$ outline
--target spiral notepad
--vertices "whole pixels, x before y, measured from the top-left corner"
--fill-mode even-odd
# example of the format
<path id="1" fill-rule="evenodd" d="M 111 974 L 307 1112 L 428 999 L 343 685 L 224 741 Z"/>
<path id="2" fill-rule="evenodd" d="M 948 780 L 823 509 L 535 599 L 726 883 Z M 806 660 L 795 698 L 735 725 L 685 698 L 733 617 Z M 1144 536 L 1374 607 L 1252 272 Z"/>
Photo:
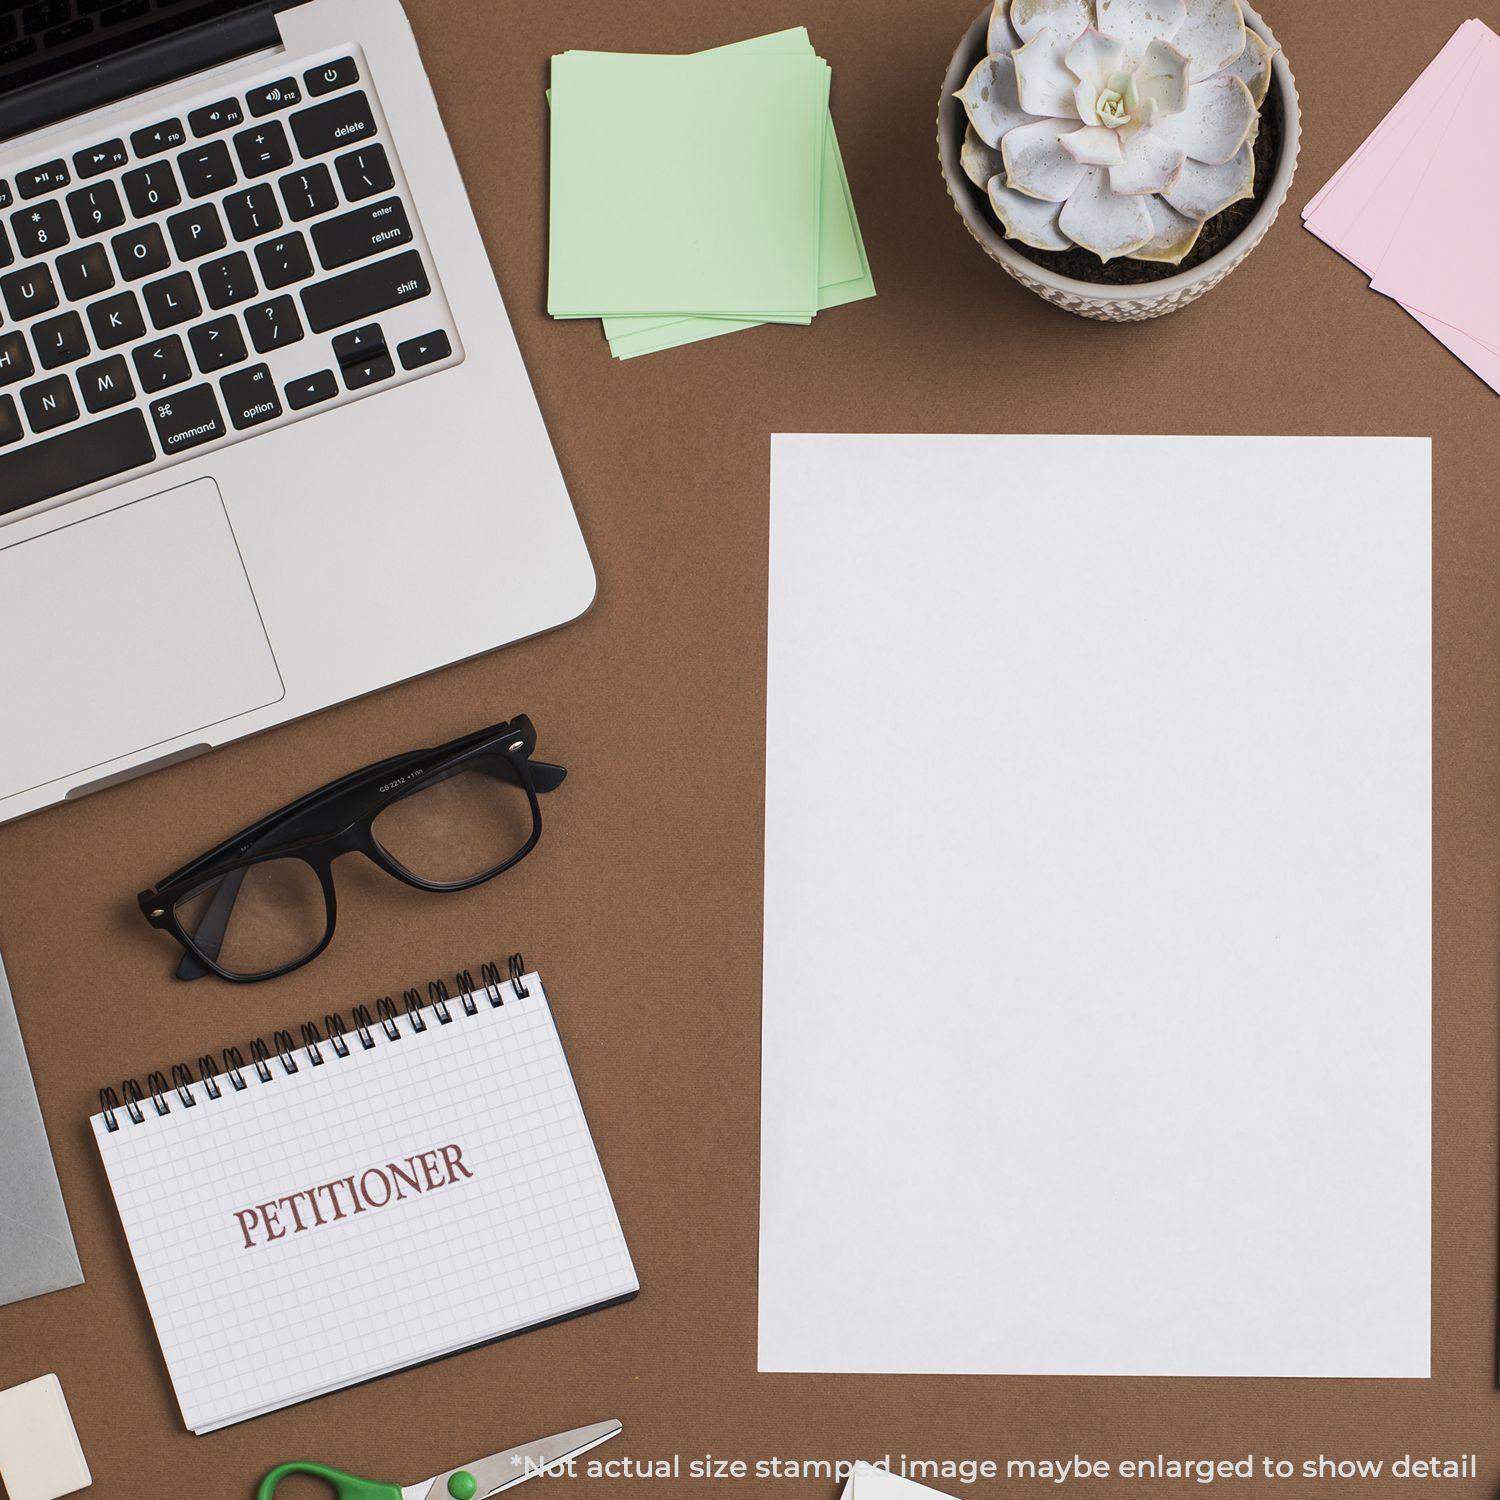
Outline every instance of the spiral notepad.
<path id="1" fill-rule="evenodd" d="M 513 957 L 508 977 L 486 964 L 477 984 L 465 970 L 452 988 L 440 981 L 364 1007 L 252 1044 L 248 1059 L 237 1049 L 102 1094 L 103 1109 L 91 1121 L 186 1425 L 199 1434 L 406 1367 L 635 1296 L 638 1282 L 540 979 Z"/>

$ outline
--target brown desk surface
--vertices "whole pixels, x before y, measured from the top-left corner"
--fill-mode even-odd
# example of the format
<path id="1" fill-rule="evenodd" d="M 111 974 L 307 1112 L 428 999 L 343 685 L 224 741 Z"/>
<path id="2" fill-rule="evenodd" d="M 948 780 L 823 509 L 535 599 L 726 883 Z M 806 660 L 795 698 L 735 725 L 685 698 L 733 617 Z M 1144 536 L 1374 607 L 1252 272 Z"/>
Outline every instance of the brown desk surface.
<path id="1" fill-rule="evenodd" d="M 790 1456 L 1344 1455 L 1479 1452 L 1482 1479 L 1443 1492 L 1493 1495 L 1496 1469 L 1495 1307 L 1500 673 L 1499 409 L 1494 395 L 1297 223 L 1297 213 L 1474 8 L 1464 0 L 1271 0 L 1263 9 L 1286 48 L 1303 94 L 1307 145 L 1289 209 L 1249 262 L 1197 307 L 1153 325 L 1104 328 L 1052 310 L 1010 281 L 973 245 L 947 201 L 934 156 L 937 84 L 977 0 L 767 3 L 718 9 L 684 0 L 408 0 L 414 23 L 602 581 L 596 609 L 568 629 L 0 830 L 0 936 L 87 1279 L 84 1286 L 0 1310 L 0 1388 L 50 1370 L 62 1377 L 100 1493 L 112 1500 L 246 1496 L 271 1462 L 302 1455 L 403 1482 L 509 1443 L 614 1414 L 626 1423 L 616 1454 Z M 768 437 L 774 430 L 1433 434 L 1436 488 L 1434 1377 L 1429 1383 L 760 1377 L 755 1371 L 762 753 Z M 637 1302 L 197 1439 L 184 1433 L 85 1122 L 100 1085 L 515 947 L 545 972 L 644 1285 Z M 765 329 L 617 365 L 593 324 L 555 324 L 544 316 L 544 60 L 565 48 L 685 51 L 803 22 L 835 70 L 834 108 L 880 295 L 796 329 Z M 213 838 L 352 765 L 524 710 L 540 725 L 542 753 L 571 769 L 538 854 L 508 877 L 469 897 L 429 899 L 348 867 L 337 945 L 311 970 L 257 989 L 172 983 L 167 950 L 135 912 L 133 894 Z M 592 1495 L 765 1493 L 831 1498 L 828 1482 L 597 1483 L 572 1491 Z M 504 586 L 506 560 L 412 581 L 411 608 L 453 586 Z M 1132 382 L 1092 383 L 1101 361 L 1130 370 Z"/>

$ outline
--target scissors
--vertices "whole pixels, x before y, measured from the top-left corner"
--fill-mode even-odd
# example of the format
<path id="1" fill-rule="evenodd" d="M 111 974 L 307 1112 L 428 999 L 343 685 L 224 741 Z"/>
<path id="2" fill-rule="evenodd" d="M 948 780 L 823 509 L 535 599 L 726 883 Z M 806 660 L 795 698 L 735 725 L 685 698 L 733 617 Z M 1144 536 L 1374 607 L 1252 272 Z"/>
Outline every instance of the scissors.
<path id="1" fill-rule="evenodd" d="M 302 1473 L 325 1481 L 339 1500 L 483 1500 L 530 1480 L 618 1435 L 623 1430 L 620 1421 L 609 1420 L 515 1447 L 404 1487 L 370 1481 L 321 1465 L 297 1461 L 281 1464 L 266 1475 L 257 1492 L 257 1500 L 271 1500 L 279 1483 L 288 1474 Z"/>

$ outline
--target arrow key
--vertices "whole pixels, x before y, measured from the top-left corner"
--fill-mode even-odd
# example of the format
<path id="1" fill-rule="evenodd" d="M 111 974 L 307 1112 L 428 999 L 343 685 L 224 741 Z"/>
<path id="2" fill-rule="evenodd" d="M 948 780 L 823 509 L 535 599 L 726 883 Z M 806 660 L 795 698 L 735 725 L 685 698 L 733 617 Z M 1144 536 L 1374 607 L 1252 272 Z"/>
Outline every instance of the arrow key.
<path id="1" fill-rule="evenodd" d="M 403 369 L 410 371 L 448 358 L 452 352 L 451 341 L 446 331 L 438 330 L 426 335 L 408 340 L 399 345 L 397 352 Z"/>
<path id="2" fill-rule="evenodd" d="M 361 363 L 340 365 L 346 387 L 350 391 L 359 390 L 389 378 L 394 374 L 394 364 L 388 352 L 382 352 Z"/>

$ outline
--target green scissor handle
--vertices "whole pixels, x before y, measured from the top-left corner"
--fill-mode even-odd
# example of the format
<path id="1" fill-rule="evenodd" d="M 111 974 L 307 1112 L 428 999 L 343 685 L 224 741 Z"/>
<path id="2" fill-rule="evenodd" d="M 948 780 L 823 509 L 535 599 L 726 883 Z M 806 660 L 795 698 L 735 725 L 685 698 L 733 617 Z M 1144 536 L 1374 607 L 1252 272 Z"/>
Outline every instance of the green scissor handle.
<path id="1" fill-rule="evenodd" d="M 295 1473 L 306 1474 L 322 1480 L 331 1486 L 338 1500 L 403 1500 L 401 1487 L 366 1480 L 319 1464 L 295 1461 L 279 1465 L 266 1475 L 257 1491 L 257 1500 L 271 1500 L 280 1481 L 288 1475 Z"/>

